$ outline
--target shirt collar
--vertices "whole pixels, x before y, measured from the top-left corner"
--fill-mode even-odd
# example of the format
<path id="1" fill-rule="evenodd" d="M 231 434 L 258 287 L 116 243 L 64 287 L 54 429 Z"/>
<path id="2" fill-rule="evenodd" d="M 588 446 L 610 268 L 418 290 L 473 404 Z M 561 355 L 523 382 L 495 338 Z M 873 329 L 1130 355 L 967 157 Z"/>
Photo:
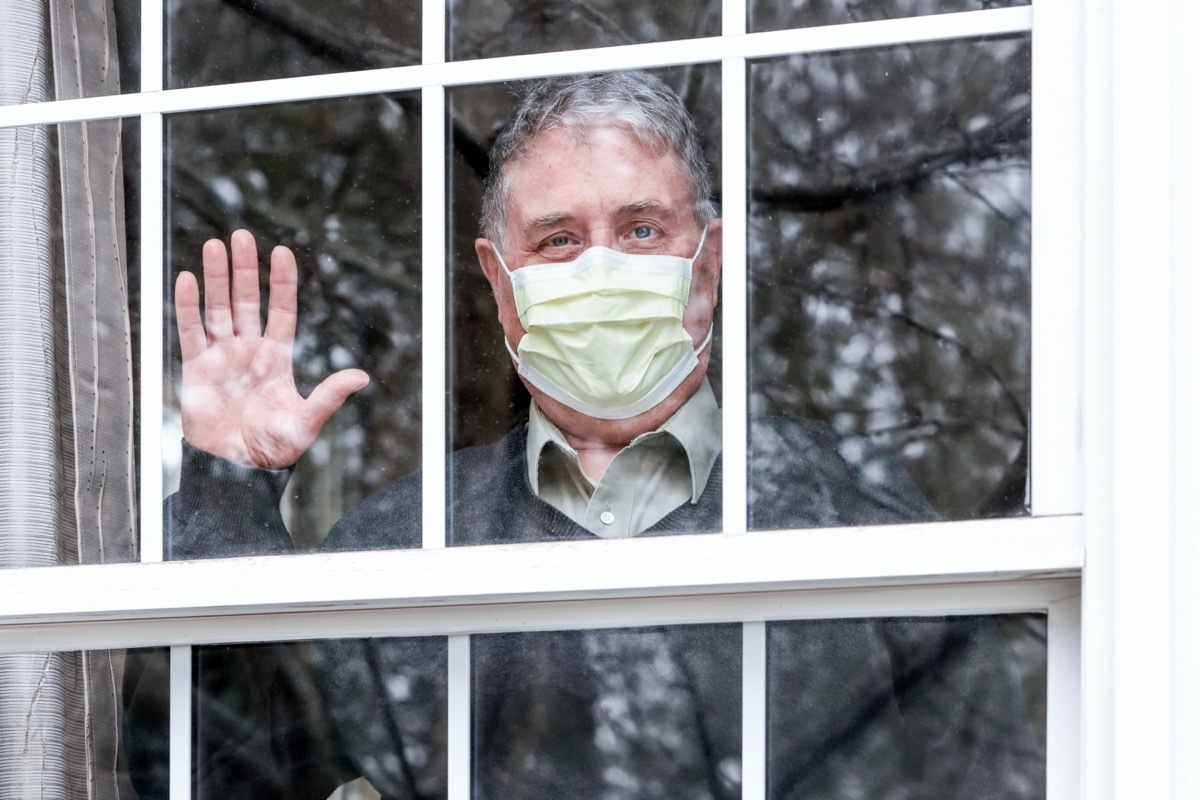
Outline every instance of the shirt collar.
<path id="1" fill-rule="evenodd" d="M 692 486 L 691 503 L 697 502 L 706 487 L 711 470 L 721 450 L 721 414 L 709 381 L 705 378 L 694 394 L 657 430 L 641 434 L 630 443 L 630 448 L 651 437 L 664 433 L 671 435 L 681 445 L 688 459 Z M 527 467 L 530 484 L 535 494 L 539 494 L 538 465 L 544 448 L 549 444 L 553 444 L 578 462 L 577 454 L 554 423 L 531 401 L 526 445 Z"/>

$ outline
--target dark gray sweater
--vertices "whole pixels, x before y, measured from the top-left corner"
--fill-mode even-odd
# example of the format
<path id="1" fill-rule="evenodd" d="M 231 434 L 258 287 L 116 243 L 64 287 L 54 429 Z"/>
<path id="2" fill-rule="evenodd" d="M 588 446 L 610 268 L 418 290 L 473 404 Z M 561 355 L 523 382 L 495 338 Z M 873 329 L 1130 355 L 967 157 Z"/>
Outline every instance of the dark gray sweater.
<path id="1" fill-rule="evenodd" d="M 1007 643 L 991 618 L 830 620 L 777 624 L 769 627 L 769 769 L 772 798 L 1036 798 L 1044 796 L 1044 752 Z M 629 773 L 625 797 L 735 798 L 740 744 L 740 625 L 507 634 L 473 637 L 474 796 L 480 798 L 594 798 L 615 796 L 611 775 Z M 362 773 L 389 798 L 445 797 L 445 639 L 346 640 L 197 651 L 198 797 L 325 797 L 337 783 Z M 751 421 L 748 457 L 748 521 L 752 530 L 892 523 L 934 519 L 933 511 L 897 462 L 861 439 L 841 437 L 819 422 L 777 418 Z M 289 474 L 239 467 L 186 446 L 181 491 L 165 504 L 168 557 L 190 558 L 287 552 L 293 549 L 277 507 Z M 455 452 L 447 461 L 448 539 L 455 545 L 593 538 L 591 534 L 534 495 L 528 483 L 523 425 L 494 445 Z M 397 481 L 344 515 L 321 547 L 328 550 L 420 547 L 421 476 L 418 472 Z M 721 463 L 718 459 L 700 501 L 680 506 L 642 535 L 716 532 L 721 525 Z M 319 697 L 310 691 L 309 665 L 314 666 Z M 624 717 L 607 719 L 615 701 Z"/>

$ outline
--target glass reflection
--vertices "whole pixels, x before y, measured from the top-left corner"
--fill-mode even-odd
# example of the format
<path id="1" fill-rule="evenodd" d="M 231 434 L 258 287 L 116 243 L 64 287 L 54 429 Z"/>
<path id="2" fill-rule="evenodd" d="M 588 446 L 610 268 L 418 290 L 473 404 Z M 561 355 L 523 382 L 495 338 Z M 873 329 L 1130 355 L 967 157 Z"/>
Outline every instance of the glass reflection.
<path id="1" fill-rule="evenodd" d="M 752 435 L 752 526 L 791 527 L 772 509 L 773 486 L 825 486 L 826 525 L 845 515 L 827 500 L 847 492 L 869 496 L 882 521 L 929 518 L 922 494 L 942 518 L 1026 514 L 1030 298 L 1030 41 L 1024 37 L 792 57 L 753 65 L 751 79 L 750 340 Z M 841 450 L 836 464 L 795 458 L 823 439 Z M 779 418 L 821 421 L 798 429 L 775 423 Z M 823 422 L 853 437 L 844 440 Z"/>
<path id="2" fill-rule="evenodd" d="M 921 618 L 787 622 L 768 624 L 768 798 L 830 798 L 987 797 L 999 800 L 1034 800 L 1045 797 L 1045 711 L 1046 617 L 1032 614 L 991 617 Z"/>
<path id="3" fill-rule="evenodd" d="M 166 673 L 148 673 L 139 668 L 144 659 L 165 655 L 165 650 L 101 651 L 0 654 L 0 795 L 6 798 L 76 797 L 81 786 L 86 786 L 92 798 L 130 798 L 154 785 L 166 786 L 166 717 L 152 712 L 159 703 L 165 709 L 169 692 Z M 149 714 L 126 711 L 132 705 L 151 710 Z M 161 752 L 155 745 L 164 742 Z"/>
<path id="4" fill-rule="evenodd" d="M 446 696 L 446 646 L 443 638 L 319 640 L 308 642 L 194 648 L 194 785 L 196 798 L 333 797 L 445 798 L 446 792 L 445 722 Z"/>
<path id="5" fill-rule="evenodd" d="M 717 0 L 680 0 L 670 3 L 631 3 L 611 0 L 453 0 L 448 5 L 448 34 L 451 59 L 459 60 L 664 41 L 719 35 L 721 23 L 721 3 Z"/>
<path id="6" fill-rule="evenodd" d="M 741 625 L 702 625 L 681 627 L 488 635 L 472 637 L 474 797 L 600 797 L 618 800 L 675 797 L 719 799 L 741 796 Z"/>
<path id="7" fill-rule="evenodd" d="M 781 3 L 770 0 L 749 0 L 749 29 L 754 32 L 876 20 L 1030 5 L 1030 0 L 887 0 L 883 3 L 876 0 L 794 0 L 790 3 Z"/>
<path id="8" fill-rule="evenodd" d="M 166 46 L 165 80 L 168 88 L 175 88 L 420 64 L 421 25 L 419 0 L 197 0 L 167 0 L 165 24 Z"/>
<path id="9" fill-rule="evenodd" d="M 448 409 L 450 450 L 492 445 L 522 428 L 529 416 L 530 397 L 515 372 L 497 321 L 497 307 L 475 250 L 489 150 L 514 109 L 515 98 L 528 89 L 530 84 L 494 84 L 456 88 L 449 91 L 450 122 L 453 148 L 450 169 L 450 259 L 449 288 L 452 318 L 448 334 L 453 353 L 448 365 L 453 400 Z M 697 121 L 703 152 L 712 164 L 717 184 L 712 191 L 719 197 L 720 132 L 720 66 L 700 65 L 653 72 L 675 91 Z M 477 530 L 463 521 L 467 514 L 455 516 L 455 502 L 471 511 L 471 479 L 451 473 L 448 489 L 451 508 L 449 538 L 455 544 L 471 544 L 489 541 L 538 540 L 591 537 L 585 530 L 558 524 L 554 531 L 545 517 L 508 525 L 504 531 Z M 714 345 L 707 373 L 717 400 L 720 396 L 720 348 Z M 698 532 L 701 528 L 684 521 L 660 533 Z M 493 504 L 504 492 L 498 489 L 496 494 L 473 505 Z M 718 306 L 714 338 L 720 342 L 720 310 Z"/>
<path id="10" fill-rule="evenodd" d="M 315 547 L 345 510 L 375 489 L 417 468 L 420 457 L 420 195 L 419 104 L 412 95 L 393 95 L 176 115 L 167 119 L 167 217 L 170 287 L 181 270 L 198 271 L 203 242 L 211 236 L 227 241 L 234 229 L 245 227 L 257 236 L 261 266 L 274 244 L 286 244 L 296 253 L 299 275 L 298 327 L 293 351 L 296 383 L 304 397 L 331 372 L 348 367 L 364 368 L 373 380 L 347 402 L 296 466 L 282 499 L 284 519 L 298 548 Z M 285 534 L 251 544 L 194 532 L 184 546 L 180 530 L 170 528 L 166 545 L 170 558 L 290 551 L 293 543 Z M 169 399 L 168 420 L 178 420 L 179 356 L 173 303 L 167 303 L 168 365 L 165 390 Z M 420 546 L 419 529 L 390 541 L 338 543 L 340 549 Z M 272 514 L 280 499 L 277 492 L 268 502 L 231 510 L 244 530 L 246 515 Z M 166 462 L 168 492 L 178 475 L 179 461 Z M 218 534 L 223 527 L 214 514 L 199 515 Z M 259 276 L 264 307 L 268 293 L 266 268 Z M 210 501 L 220 502 L 220 490 L 207 492 Z M 419 506 L 407 511 L 419 519 Z"/>

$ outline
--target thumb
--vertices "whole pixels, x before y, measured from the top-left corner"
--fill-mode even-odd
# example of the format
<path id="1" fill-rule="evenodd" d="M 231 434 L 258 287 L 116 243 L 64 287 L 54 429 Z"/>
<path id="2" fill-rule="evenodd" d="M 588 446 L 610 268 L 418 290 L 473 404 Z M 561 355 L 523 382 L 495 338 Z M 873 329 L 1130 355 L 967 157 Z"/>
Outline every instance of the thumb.
<path id="1" fill-rule="evenodd" d="M 330 416 L 340 408 L 351 394 L 367 386 L 370 380 L 366 372 L 356 369 L 341 370 L 329 376 L 316 387 L 305 402 L 305 411 L 316 428 L 323 426 Z"/>

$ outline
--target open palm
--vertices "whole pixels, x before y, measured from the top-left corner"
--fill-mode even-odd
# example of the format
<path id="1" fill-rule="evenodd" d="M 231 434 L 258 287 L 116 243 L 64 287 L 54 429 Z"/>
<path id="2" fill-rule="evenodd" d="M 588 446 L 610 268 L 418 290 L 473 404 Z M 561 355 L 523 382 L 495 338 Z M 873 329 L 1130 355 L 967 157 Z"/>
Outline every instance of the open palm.
<path id="1" fill-rule="evenodd" d="M 176 282 L 175 303 L 183 365 L 182 418 L 185 439 L 195 447 L 238 463 L 271 469 L 290 466 L 309 448 L 325 423 L 350 394 L 364 387 L 370 380 L 363 370 L 344 370 L 327 377 L 306 399 L 296 391 L 292 355 L 297 313 L 297 265 L 290 249 L 276 246 L 271 255 L 266 331 L 261 327 L 257 249 L 251 233 L 241 229 L 232 235 L 232 293 L 229 262 L 223 242 L 210 239 L 203 248 L 205 292 L 204 317 L 201 321 L 198 284 L 191 273 L 182 273 Z"/>

